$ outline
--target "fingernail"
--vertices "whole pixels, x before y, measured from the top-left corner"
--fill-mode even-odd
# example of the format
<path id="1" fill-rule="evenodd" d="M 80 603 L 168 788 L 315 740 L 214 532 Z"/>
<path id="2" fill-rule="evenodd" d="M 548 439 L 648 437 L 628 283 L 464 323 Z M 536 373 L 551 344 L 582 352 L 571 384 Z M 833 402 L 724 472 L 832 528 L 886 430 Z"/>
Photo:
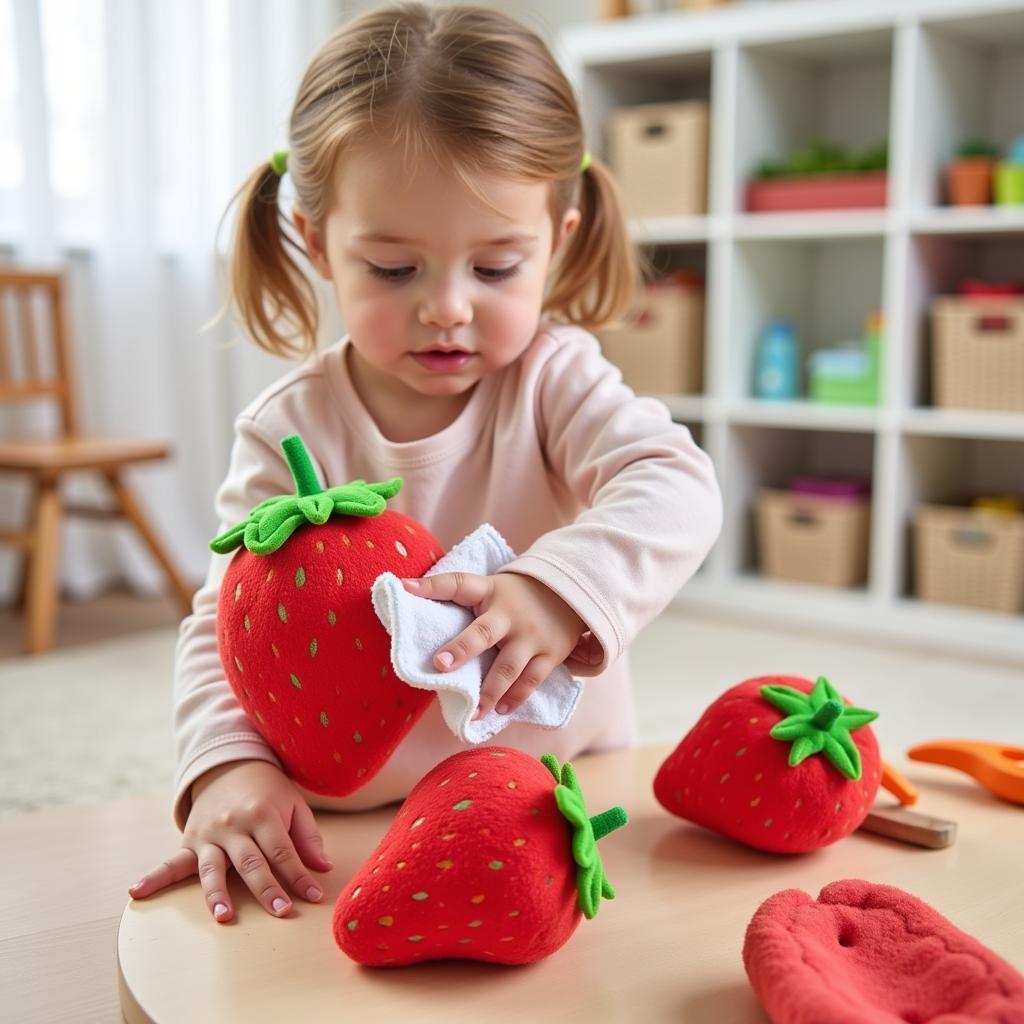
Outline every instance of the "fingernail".
<path id="1" fill-rule="evenodd" d="M 453 663 L 454 659 L 453 655 L 449 652 L 443 651 L 436 655 L 436 662 L 444 669 L 450 668 Z"/>
<path id="2" fill-rule="evenodd" d="M 306 895 L 307 899 L 311 901 L 316 901 L 320 899 L 323 892 L 314 886 L 310 886 L 307 890 Z"/>
<path id="3" fill-rule="evenodd" d="M 478 720 L 483 717 L 483 708 L 478 707 L 473 717 L 474 721 Z"/>
<path id="4" fill-rule="evenodd" d="M 413 579 L 403 579 L 402 582 L 405 587 L 410 590 L 415 591 L 420 588 L 420 581 Z"/>
<path id="5" fill-rule="evenodd" d="M 129 887 L 129 891 L 130 893 L 142 887 L 143 881 L 140 880 Z"/>
<path id="6" fill-rule="evenodd" d="M 509 709 L 507 703 L 499 703 L 496 708 L 497 713 L 503 715 L 508 713 Z"/>
<path id="7" fill-rule="evenodd" d="M 272 907 L 275 913 L 280 913 L 286 909 L 288 905 L 286 901 L 280 897 L 278 897 L 273 900 Z"/>
<path id="8" fill-rule="evenodd" d="M 214 913 L 215 917 L 219 917 L 223 916 L 228 913 L 228 908 L 225 904 L 221 903 L 217 903 L 214 908 Z"/>

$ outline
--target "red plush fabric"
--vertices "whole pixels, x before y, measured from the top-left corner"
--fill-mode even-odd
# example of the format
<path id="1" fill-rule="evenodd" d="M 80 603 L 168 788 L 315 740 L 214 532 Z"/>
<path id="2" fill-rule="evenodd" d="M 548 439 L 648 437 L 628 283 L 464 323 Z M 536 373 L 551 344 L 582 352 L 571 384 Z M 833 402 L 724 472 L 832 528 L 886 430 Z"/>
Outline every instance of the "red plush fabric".
<path id="1" fill-rule="evenodd" d="M 838 841 L 856 830 L 870 809 L 881 781 L 879 747 L 870 725 L 854 729 L 850 735 L 860 754 L 863 776 L 855 781 L 845 777 L 819 753 L 792 767 L 788 764 L 792 744 L 771 738 L 770 731 L 787 716 L 761 696 L 762 686 L 784 686 L 809 694 L 815 685 L 810 679 L 790 676 L 765 676 L 747 680 L 725 691 L 707 710 L 660 767 L 653 784 L 656 797 L 669 812 L 756 848 L 779 853 L 805 853 Z"/>
<path id="2" fill-rule="evenodd" d="M 496 747 L 465 750 L 443 761 L 416 784 L 381 843 L 338 897 L 333 918 L 335 940 L 348 957 L 365 966 L 396 966 L 443 958 L 473 959 L 506 964 L 526 964 L 548 956 L 567 941 L 581 920 L 572 847 L 573 828 L 557 807 L 553 773 L 537 759 L 513 748 Z"/>
<path id="3" fill-rule="evenodd" d="M 407 685 L 396 677 L 390 662 L 390 639 L 372 607 L 371 590 L 374 579 L 387 570 L 403 577 L 419 577 L 444 553 L 441 545 L 422 525 L 390 509 L 370 518 L 337 516 L 322 525 L 303 525 L 276 553 L 258 556 L 242 548 L 234 557 L 222 582 L 217 617 L 218 644 L 223 667 L 239 702 L 295 781 L 313 792 L 342 797 L 365 785 L 380 769 L 435 696 Z"/>
<path id="4" fill-rule="evenodd" d="M 773 1024 L 1024 1024 L 1024 975 L 918 898 L 900 889 L 859 879 L 829 883 L 821 892 L 817 902 L 801 890 L 784 890 L 761 904 L 747 928 L 743 951 L 744 964 L 754 990 Z"/>

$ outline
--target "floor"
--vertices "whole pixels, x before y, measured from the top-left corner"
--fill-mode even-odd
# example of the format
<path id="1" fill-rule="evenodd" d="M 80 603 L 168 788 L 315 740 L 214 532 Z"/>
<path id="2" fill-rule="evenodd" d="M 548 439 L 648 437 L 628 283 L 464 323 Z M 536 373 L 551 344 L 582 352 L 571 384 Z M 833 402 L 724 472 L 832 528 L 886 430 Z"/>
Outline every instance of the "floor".
<path id="1" fill-rule="evenodd" d="M 36 658 L 20 656 L 20 620 L 13 612 L 0 610 L 0 817 L 64 804 L 170 791 L 174 756 L 171 729 L 171 686 L 177 614 L 171 602 L 113 593 L 93 601 L 63 606 L 56 651 Z M 1024 669 L 1019 665 L 960 660 L 933 653 L 763 627 L 751 622 L 668 610 L 641 633 L 631 647 L 640 739 L 646 743 L 678 741 L 714 697 L 733 684 L 751 676 L 770 674 L 825 675 L 853 702 L 881 712 L 874 726 L 886 756 L 893 761 L 912 743 L 947 735 L 1010 742 L 1018 740 L 1024 715 Z"/>

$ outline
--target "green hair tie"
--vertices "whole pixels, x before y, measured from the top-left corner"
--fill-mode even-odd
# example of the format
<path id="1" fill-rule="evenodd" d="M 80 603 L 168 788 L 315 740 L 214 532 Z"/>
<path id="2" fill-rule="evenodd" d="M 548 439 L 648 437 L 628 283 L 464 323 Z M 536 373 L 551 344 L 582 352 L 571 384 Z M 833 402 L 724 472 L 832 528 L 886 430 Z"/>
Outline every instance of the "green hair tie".
<path id="1" fill-rule="evenodd" d="M 287 170 L 288 152 L 284 150 L 280 150 L 273 153 L 270 159 L 270 165 L 275 174 L 279 177 L 283 175 Z"/>
<path id="2" fill-rule="evenodd" d="M 592 160 L 592 156 L 589 150 L 586 150 L 583 155 L 580 165 L 580 172 L 581 174 L 587 171 L 591 165 Z"/>

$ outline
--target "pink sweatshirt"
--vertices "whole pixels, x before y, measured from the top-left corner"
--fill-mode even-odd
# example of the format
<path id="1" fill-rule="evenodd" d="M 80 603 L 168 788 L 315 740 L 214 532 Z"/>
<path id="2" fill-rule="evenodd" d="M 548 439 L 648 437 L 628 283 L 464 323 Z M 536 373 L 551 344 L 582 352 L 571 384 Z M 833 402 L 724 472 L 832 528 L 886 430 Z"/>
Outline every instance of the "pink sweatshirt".
<path id="1" fill-rule="evenodd" d="M 246 517 L 250 508 L 267 497 L 294 489 L 279 443 L 287 434 L 300 433 L 325 486 L 401 476 L 405 485 L 389 506 L 420 520 L 449 549 L 484 522 L 494 525 L 519 556 L 503 569 L 535 577 L 563 597 L 588 625 L 601 664 L 566 663 L 576 676 L 588 678 L 574 717 L 559 731 L 511 724 L 490 742 L 567 759 L 586 751 L 620 748 L 636 741 L 629 678 L 624 652 L 639 630 L 660 612 L 703 561 L 721 528 L 721 500 L 711 462 L 657 400 L 636 397 L 601 353 L 596 338 L 581 328 L 543 322 L 530 346 L 514 364 L 481 380 L 456 421 L 432 436 L 402 444 L 385 439 L 362 404 L 349 377 L 347 338 L 288 373 L 239 414 L 228 473 L 215 500 L 221 531 Z M 239 706 L 221 668 L 214 629 L 219 588 L 229 557 L 214 555 L 190 616 L 182 623 L 176 652 L 174 716 L 177 747 L 175 821 L 182 828 L 190 809 L 189 787 L 201 774 L 227 761 L 257 758 L 281 764 Z M 446 727 L 435 700 L 383 768 L 364 788 L 341 800 L 303 792 L 313 807 L 356 810 L 402 799 L 426 771 L 464 746 Z"/>

